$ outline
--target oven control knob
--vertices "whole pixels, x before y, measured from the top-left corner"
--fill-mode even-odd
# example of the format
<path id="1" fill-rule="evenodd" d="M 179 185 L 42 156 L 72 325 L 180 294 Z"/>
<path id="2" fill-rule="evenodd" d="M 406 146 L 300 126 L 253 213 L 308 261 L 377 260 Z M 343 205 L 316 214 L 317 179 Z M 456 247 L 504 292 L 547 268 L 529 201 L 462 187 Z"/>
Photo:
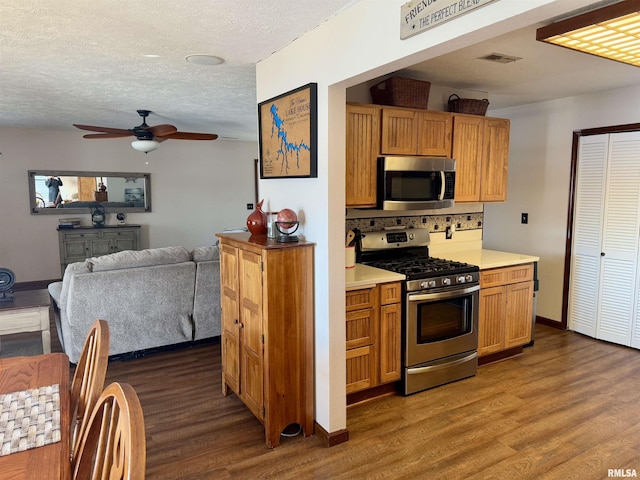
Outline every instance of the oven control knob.
<path id="1" fill-rule="evenodd" d="M 461 275 L 462 276 L 457 277 L 457 283 L 465 283 L 466 279 L 466 277 Z"/>
<path id="2" fill-rule="evenodd" d="M 470 282 L 473 281 L 473 276 L 471 275 L 467 275 L 465 278 L 466 282 Z"/>
<path id="3" fill-rule="evenodd" d="M 451 283 L 451 279 L 449 278 L 445 278 L 442 280 L 442 284 L 445 285 L 450 285 Z"/>
<path id="4" fill-rule="evenodd" d="M 436 282 L 432 280 L 428 281 L 425 281 L 420 283 L 420 287 L 423 288 L 433 288 L 436 286 Z"/>

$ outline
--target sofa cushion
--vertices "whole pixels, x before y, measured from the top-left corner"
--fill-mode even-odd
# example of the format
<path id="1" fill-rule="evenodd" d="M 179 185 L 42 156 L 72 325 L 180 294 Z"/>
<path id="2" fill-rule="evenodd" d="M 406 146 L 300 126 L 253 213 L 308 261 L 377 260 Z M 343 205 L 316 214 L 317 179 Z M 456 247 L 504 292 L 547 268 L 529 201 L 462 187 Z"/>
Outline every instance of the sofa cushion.
<path id="1" fill-rule="evenodd" d="M 216 244 L 212 246 L 204 246 L 195 248 L 192 252 L 192 259 L 194 262 L 211 261 L 219 261 L 219 248 Z"/>
<path id="2" fill-rule="evenodd" d="M 173 246 L 169 247 L 157 248 L 136 251 L 128 250 L 98 257 L 92 257 L 85 260 L 90 271 L 95 272 L 160 265 L 167 265 L 180 263 L 190 261 L 190 254 L 184 247 L 178 246 Z"/>

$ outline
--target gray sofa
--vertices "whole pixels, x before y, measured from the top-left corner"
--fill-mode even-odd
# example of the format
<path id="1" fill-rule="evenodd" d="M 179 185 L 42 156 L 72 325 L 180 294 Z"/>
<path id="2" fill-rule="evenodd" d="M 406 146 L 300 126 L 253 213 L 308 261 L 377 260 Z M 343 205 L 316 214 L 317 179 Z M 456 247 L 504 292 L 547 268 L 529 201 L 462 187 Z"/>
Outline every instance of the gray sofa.
<path id="1" fill-rule="evenodd" d="M 86 336 L 93 321 L 103 319 L 108 322 L 110 330 L 110 356 L 200 340 L 220 335 L 220 308 L 219 255 L 217 246 L 198 247 L 191 252 L 181 247 L 169 247 L 135 251 L 125 251 L 103 256 L 89 258 L 83 262 L 68 264 L 61 282 L 49 284 L 49 292 L 53 300 L 57 328 L 63 348 L 72 363 L 77 363 Z"/>

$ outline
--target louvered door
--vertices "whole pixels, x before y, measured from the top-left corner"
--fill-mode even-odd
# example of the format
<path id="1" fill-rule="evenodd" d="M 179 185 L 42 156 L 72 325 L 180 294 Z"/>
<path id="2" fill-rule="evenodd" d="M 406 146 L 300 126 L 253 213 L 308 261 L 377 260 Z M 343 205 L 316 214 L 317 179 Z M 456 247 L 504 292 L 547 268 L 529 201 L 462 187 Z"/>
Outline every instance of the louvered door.
<path id="1" fill-rule="evenodd" d="M 638 235 L 640 228 L 640 131 L 616 134 L 585 137 L 581 139 L 578 166 L 569 314 L 569 327 L 574 330 L 601 339 L 624 345 L 640 347 L 637 318 L 639 309 L 638 292 Z"/>
<path id="2" fill-rule="evenodd" d="M 596 338 L 630 346 L 635 310 L 638 247 L 640 184 L 640 131 L 611 135 L 609 145 L 609 158 L 604 215 L 602 251 L 602 267 L 600 281 L 601 287 Z"/>
<path id="3" fill-rule="evenodd" d="M 604 204 L 607 158 L 608 154 L 608 135 L 581 137 L 578 165 L 575 200 L 569 310 L 568 315 L 568 327 L 577 332 L 594 337 L 596 332 L 596 316 L 599 291 L 601 240 Z"/>

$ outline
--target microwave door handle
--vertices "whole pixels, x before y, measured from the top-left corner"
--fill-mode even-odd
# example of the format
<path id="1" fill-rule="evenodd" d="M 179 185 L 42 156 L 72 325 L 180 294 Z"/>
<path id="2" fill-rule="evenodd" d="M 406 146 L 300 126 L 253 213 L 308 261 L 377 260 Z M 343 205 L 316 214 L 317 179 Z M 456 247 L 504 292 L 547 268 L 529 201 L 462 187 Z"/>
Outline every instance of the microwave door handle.
<path id="1" fill-rule="evenodd" d="M 442 201 L 444 199 L 445 189 L 445 172 L 443 171 L 440 172 L 441 178 L 441 190 L 439 195 L 438 200 Z"/>

